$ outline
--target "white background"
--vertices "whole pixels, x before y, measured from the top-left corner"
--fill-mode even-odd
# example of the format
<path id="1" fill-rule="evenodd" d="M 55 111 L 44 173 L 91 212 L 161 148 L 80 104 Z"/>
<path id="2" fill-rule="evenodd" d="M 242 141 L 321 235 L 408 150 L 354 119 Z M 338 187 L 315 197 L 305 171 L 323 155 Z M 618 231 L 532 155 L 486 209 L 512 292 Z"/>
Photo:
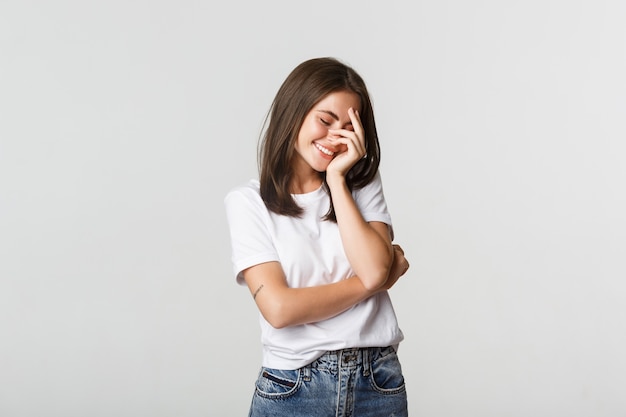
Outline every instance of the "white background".
<path id="1" fill-rule="evenodd" d="M 298 63 L 311 57 L 336 56 L 356 68 L 367 81 L 375 107 L 383 155 L 381 170 L 398 242 L 404 246 L 412 268 L 391 292 L 406 339 L 399 350 L 408 386 L 411 415 L 433 417 L 626 416 L 626 219 L 626 144 L 626 3 L 617 0 L 441 1 L 394 2 L 352 1 L 170 1 L 0 1 L 0 414 L 4 417 L 246 416 L 260 359 L 257 313 L 247 289 L 234 284 L 222 198 L 229 189 L 256 175 L 256 146 L 263 119 L 281 82 Z"/>

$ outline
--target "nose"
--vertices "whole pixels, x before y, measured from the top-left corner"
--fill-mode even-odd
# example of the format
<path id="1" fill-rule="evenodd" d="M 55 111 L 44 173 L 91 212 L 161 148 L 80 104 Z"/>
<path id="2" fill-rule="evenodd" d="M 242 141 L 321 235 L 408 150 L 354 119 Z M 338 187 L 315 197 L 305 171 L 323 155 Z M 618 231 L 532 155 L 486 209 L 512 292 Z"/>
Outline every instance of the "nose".
<path id="1" fill-rule="evenodd" d="M 331 135 L 330 130 L 327 135 L 327 138 L 332 141 L 333 141 L 341 137 L 340 135 L 336 134 L 332 134 Z"/>

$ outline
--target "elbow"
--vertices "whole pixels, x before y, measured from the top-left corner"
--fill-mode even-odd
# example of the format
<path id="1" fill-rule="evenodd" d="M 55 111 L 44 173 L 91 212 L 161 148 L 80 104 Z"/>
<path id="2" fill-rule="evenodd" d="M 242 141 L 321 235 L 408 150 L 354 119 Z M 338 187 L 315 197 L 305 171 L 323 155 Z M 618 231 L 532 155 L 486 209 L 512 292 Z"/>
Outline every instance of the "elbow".
<path id="1" fill-rule="evenodd" d="M 264 318 L 272 327 L 276 329 L 281 329 L 293 325 L 290 318 L 286 308 L 281 302 L 274 302 L 270 308 L 264 309 L 266 310 L 261 312 Z"/>
<path id="2" fill-rule="evenodd" d="M 282 329 L 287 327 L 290 325 L 287 320 L 284 319 L 280 317 L 276 317 L 272 316 L 270 317 L 265 317 L 266 321 L 275 329 Z"/>
<path id="3" fill-rule="evenodd" d="M 364 277 L 360 276 L 363 285 L 367 291 L 375 291 L 379 289 L 384 286 L 388 279 L 390 271 L 390 268 L 382 267 L 378 269 L 371 271 Z"/>
<path id="4" fill-rule="evenodd" d="M 256 299 L 257 306 L 264 320 L 271 326 L 276 329 L 280 329 L 298 324 L 298 317 L 297 310 L 294 305 L 292 294 L 288 287 L 274 286 L 271 291 L 269 289 L 263 293 L 263 296 Z"/>
<path id="5" fill-rule="evenodd" d="M 267 322 L 275 329 L 282 329 L 288 327 L 288 325 L 286 322 L 282 321 L 275 321 L 271 322 Z"/>
<path id="6" fill-rule="evenodd" d="M 390 274 L 393 260 L 393 256 L 390 260 L 380 263 L 376 265 L 371 265 L 363 275 L 358 275 L 361 280 L 363 285 L 367 291 L 375 291 L 379 289 L 384 286 L 388 279 Z"/>

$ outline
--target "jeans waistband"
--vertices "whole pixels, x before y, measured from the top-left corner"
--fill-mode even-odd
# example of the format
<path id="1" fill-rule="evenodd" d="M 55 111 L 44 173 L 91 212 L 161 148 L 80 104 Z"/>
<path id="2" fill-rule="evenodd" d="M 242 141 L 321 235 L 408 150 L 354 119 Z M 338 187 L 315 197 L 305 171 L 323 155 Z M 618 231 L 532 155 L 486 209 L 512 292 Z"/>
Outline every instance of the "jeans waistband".
<path id="1" fill-rule="evenodd" d="M 341 368 L 345 368 L 361 366 L 368 369 L 370 362 L 396 351 L 393 346 L 386 347 L 351 348 L 327 352 L 319 358 L 306 367 L 316 369 L 337 370 Z"/>

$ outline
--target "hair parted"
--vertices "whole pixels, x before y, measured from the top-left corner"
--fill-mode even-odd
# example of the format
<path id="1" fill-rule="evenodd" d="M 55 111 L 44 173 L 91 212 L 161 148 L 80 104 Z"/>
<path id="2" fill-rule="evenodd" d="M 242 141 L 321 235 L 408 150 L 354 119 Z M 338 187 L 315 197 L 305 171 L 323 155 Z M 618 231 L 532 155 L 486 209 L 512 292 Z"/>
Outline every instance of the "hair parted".
<path id="1" fill-rule="evenodd" d="M 366 157 L 358 161 L 346 175 L 346 182 L 350 190 L 359 189 L 370 183 L 377 173 L 380 162 L 380 149 L 371 100 L 364 81 L 355 70 L 335 58 L 325 57 L 307 60 L 298 65 L 288 76 L 279 89 L 273 101 L 265 123 L 266 129 L 262 135 L 259 150 L 260 190 L 261 197 L 269 210 L 279 214 L 298 217 L 302 214 L 302 208 L 294 201 L 289 188 L 292 177 L 292 161 L 295 151 L 295 144 L 301 127 L 306 116 L 313 106 L 329 94 L 340 91 L 347 91 L 357 94 L 360 98 L 361 106 L 360 115 L 365 137 Z M 332 199 L 326 219 L 336 221 Z M 325 184 L 325 173 L 322 174 Z"/>

